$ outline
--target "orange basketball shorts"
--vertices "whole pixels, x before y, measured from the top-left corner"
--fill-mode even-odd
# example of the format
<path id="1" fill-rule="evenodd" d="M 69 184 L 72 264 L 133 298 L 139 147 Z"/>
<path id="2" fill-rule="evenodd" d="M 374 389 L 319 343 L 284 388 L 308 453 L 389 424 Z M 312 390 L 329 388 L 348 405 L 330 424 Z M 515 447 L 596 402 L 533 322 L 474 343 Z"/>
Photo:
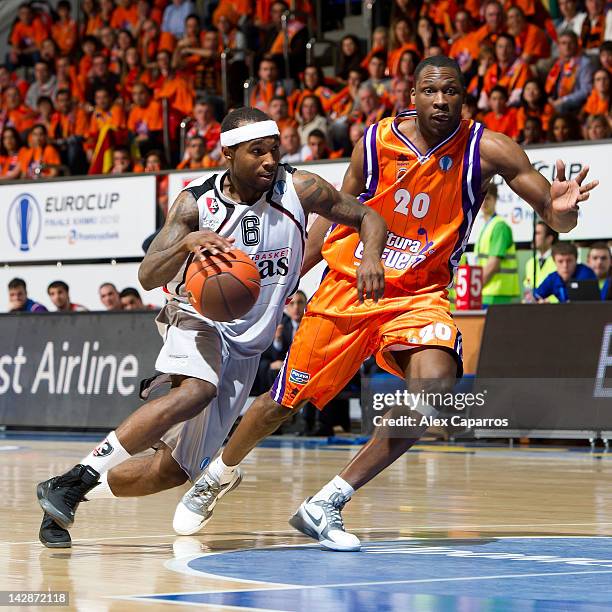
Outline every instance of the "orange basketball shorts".
<path id="1" fill-rule="evenodd" d="M 332 271 L 327 275 L 310 301 L 282 367 L 270 393 L 274 400 L 287 407 L 297 407 L 301 402 L 309 401 L 321 409 L 343 389 L 357 372 L 365 359 L 374 353 L 379 367 L 399 377 L 405 377 L 393 356 L 394 351 L 425 347 L 440 347 L 450 351 L 457 359 L 458 377 L 462 375 L 461 335 L 449 313 L 449 303 L 442 291 L 420 295 L 406 296 L 401 294 L 400 290 L 388 285 L 385 291 L 385 297 L 377 303 L 368 300 L 362 304 L 358 302 L 355 280 Z"/>

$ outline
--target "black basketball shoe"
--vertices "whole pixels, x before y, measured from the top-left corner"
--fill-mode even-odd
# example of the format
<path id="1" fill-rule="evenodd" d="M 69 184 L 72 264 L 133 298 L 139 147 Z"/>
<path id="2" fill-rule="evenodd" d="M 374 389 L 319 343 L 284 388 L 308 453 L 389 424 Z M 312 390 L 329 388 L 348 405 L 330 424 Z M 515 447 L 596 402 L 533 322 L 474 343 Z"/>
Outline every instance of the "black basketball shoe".
<path id="1" fill-rule="evenodd" d="M 76 510 L 80 502 L 84 500 L 85 495 L 98 484 L 100 474 L 90 466 L 78 464 L 63 475 L 54 477 L 44 482 L 38 484 L 37 491 L 38 500 L 43 510 L 50 515 L 52 519 L 65 529 L 69 528 L 73 523 Z"/>
<path id="2" fill-rule="evenodd" d="M 71 538 L 69 532 L 60 526 L 53 520 L 51 516 L 45 513 L 40 527 L 39 538 L 43 545 L 49 548 L 71 548 Z"/>

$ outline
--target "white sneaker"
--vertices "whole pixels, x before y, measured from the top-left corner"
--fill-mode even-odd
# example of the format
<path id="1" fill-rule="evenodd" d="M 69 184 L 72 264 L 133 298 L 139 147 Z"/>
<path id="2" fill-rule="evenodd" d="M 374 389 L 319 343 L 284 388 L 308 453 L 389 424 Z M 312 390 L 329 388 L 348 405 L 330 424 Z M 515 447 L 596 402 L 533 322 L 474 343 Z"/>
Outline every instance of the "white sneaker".
<path id="1" fill-rule="evenodd" d="M 330 550 L 347 552 L 361 550 L 360 540 L 354 535 L 345 531 L 341 514 L 341 510 L 350 498 L 346 498 L 340 493 L 336 493 L 328 500 L 322 500 L 312 501 L 312 497 L 304 501 L 290 520 L 289 524 L 302 533 L 316 540 L 325 548 Z"/>
<path id="2" fill-rule="evenodd" d="M 218 501 L 227 493 L 236 488 L 242 480 L 242 471 L 236 469 L 231 480 L 227 484 L 221 485 L 206 470 L 195 483 L 193 487 L 183 496 L 176 509 L 173 521 L 173 528 L 178 535 L 191 535 L 203 529 L 212 517 L 213 510 Z"/>

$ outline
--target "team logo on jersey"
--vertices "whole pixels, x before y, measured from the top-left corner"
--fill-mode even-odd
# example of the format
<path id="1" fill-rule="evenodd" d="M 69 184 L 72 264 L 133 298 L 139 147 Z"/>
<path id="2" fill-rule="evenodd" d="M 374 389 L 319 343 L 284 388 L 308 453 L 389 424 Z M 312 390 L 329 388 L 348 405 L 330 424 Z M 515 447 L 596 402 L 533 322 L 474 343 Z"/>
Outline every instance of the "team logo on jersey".
<path id="1" fill-rule="evenodd" d="M 300 371 L 293 368 L 290 373 L 289 380 L 295 384 L 302 385 L 306 384 L 310 379 L 310 374 L 305 372 Z"/>
<path id="2" fill-rule="evenodd" d="M 205 199 L 205 203 L 207 207 L 211 214 L 216 214 L 219 210 L 219 206 L 215 198 L 207 197 Z"/>
<path id="3" fill-rule="evenodd" d="M 283 180 L 279 180 L 275 183 L 274 188 L 274 190 L 277 194 L 282 195 L 286 192 L 286 182 Z"/>
<path id="4" fill-rule="evenodd" d="M 453 164 L 453 161 L 451 157 L 447 155 L 444 155 L 439 161 L 439 165 L 442 170 L 446 172 L 446 171 L 450 170 Z"/>
<path id="5" fill-rule="evenodd" d="M 110 455 L 114 450 L 110 442 L 106 439 L 92 452 L 93 456 L 98 457 L 104 457 Z"/>

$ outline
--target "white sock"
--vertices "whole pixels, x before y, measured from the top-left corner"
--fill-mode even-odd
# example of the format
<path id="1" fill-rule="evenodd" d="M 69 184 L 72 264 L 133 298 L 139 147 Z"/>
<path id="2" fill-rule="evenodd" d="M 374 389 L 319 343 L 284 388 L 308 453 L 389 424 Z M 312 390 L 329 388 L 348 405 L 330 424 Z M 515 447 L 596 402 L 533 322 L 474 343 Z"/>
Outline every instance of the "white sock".
<path id="1" fill-rule="evenodd" d="M 208 469 L 210 475 L 218 482 L 223 485 L 228 483 L 232 478 L 235 471 L 238 466 L 227 466 L 223 461 L 221 455 L 214 460 L 213 460 Z"/>
<path id="2" fill-rule="evenodd" d="M 108 482 L 108 470 L 107 472 L 102 473 L 100 477 L 99 483 L 96 487 L 86 494 L 87 499 L 91 500 L 96 499 L 107 499 L 116 498 L 112 491 Z"/>
<path id="3" fill-rule="evenodd" d="M 346 499 L 351 498 L 355 491 L 352 486 L 339 476 L 336 476 L 317 493 L 313 497 L 311 501 L 327 501 L 335 492 L 336 494 L 339 490 Z"/>
<path id="4" fill-rule="evenodd" d="M 123 448 L 116 435 L 115 431 L 112 431 L 90 454 L 81 461 L 81 464 L 90 466 L 101 474 L 109 470 L 130 458 L 131 455 Z"/>

